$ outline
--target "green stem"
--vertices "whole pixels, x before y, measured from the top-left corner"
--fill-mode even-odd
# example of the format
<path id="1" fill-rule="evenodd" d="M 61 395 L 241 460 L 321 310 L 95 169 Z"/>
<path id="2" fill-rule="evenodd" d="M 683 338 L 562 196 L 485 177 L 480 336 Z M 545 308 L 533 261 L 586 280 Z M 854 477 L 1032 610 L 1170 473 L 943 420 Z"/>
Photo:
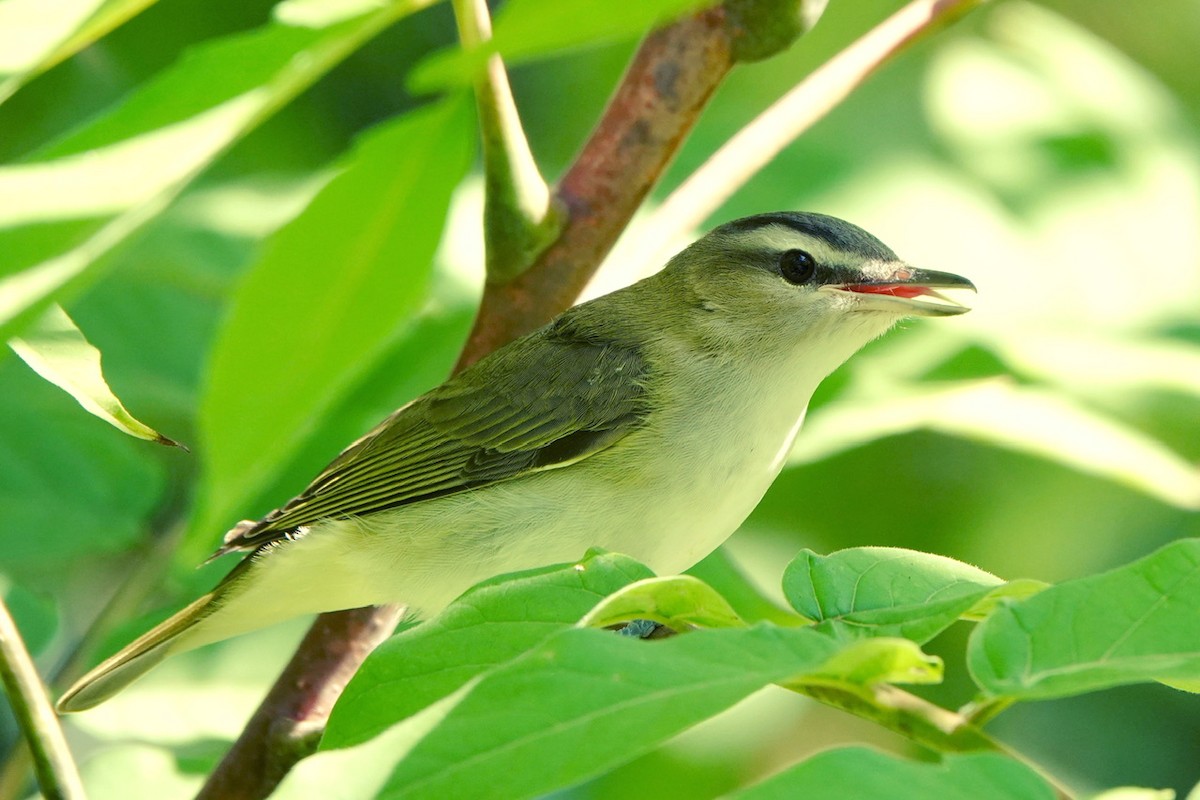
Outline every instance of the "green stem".
<path id="1" fill-rule="evenodd" d="M 558 233 L 560 218 L 551 208 L 549 190 L 531 153 L 514 101 L 504 65 L 499 55 L 492 54 L 477 77 L 474 85 L 481 135 L 485 183 L 484 229 L 488 281 L 503 284 L 526 269 L 537 255 Z M 486 0 L 454 0 L 453 5 L 461 42 L 465 49 L 483 48 L 491 37 L 491 25 Z"/>
<path id="2" fill-rule="evenodd" d="M 866 687 L 832 683 L 825 684 L 801 683 L 781 684 L 787 689 L 875 723 L 935 752 L 948 753 L 993 752 L 1002 754 L 1021 762 L 1035 771 L 1051 785 L 1060 800 L 1073 800 L 1074 795 L 1036 764 L 987 734 L 969 718 L 959 713 L 945 709 L 889 684 Z"/>
<path id="3" fill-rule="evenodd" d="M 85 796 L 82 783 L 48 696 L 16 627 L 2 599 L 0 599 L 0 677 L 18 725 L 24 736 L 32 756 L 36 776 L 43 795 L 48 800 L 83 800 Z"/>

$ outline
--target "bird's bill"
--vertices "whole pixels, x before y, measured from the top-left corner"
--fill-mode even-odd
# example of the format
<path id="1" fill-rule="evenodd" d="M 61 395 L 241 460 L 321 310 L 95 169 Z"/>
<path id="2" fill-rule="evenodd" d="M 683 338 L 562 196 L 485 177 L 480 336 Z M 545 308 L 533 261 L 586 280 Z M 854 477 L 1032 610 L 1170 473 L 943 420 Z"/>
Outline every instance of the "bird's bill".
<path id="1" fill-rule="evenodd" d="M 971 281 L 956 274 L 904 267 L 898 270 L 886 279 L 827 286 L 823 289 L 854 294 L 862 310 L 878 310 L 904 314 L 928 316 L 950 316 L 965 313 L 971 309 L 938 290 L 976 290 Z"/>

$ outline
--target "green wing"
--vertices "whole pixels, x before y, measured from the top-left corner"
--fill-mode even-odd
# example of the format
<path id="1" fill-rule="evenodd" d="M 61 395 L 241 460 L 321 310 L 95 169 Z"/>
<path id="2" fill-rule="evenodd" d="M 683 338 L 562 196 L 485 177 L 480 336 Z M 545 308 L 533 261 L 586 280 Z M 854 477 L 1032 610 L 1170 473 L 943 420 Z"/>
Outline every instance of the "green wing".
<path id="1" fill-rule="evenodd" d="M 643 384 L 645 365 L 635 349 L 572 333 L 567 325 L 554 325 L 514 343 L 399 410 L 343 452 L 297 497 L 256 523 L 242 523 L 229 532 L 219 553 L 256 548 L 283 538 L 300 527 L 325 519 L 363 515 L 483 486 L 577 461 L 609 446 L 638 426 L 646 411 Z"/>

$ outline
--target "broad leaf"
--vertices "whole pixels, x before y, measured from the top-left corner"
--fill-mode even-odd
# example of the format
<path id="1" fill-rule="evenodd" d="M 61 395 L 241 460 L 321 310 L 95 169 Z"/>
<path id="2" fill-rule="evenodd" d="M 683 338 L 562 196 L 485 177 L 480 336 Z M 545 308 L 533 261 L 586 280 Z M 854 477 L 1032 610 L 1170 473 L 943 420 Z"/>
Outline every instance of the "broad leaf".
<path id="1" fill-rule="evenodd" d="M 468 105 L 458 98 L 419 110 L 382 125 L 363 138 L 343 172 L 323 188 L 306 210 L 271 239 L 260 261 L 246 274 L 216 345 L 200 416 L 206 457 L 201 506 L 193 518 L 192 536 L 207 546 L 216 529 L 255 509 L 243 508 L 298 449 L 318 418 L 378 361 L 427 296 L 434 252 L 440 239 L 452 191 L 465 175 L 473 153 L 473 129 Z"/>
<path id="2" fill-rule="evenodd" d="M 609 593 L 651 574 L 646 567 L 626 557 L 614 554 L 597 554 L 572 565 L 530 571 L 490 580 L 470 590 L 435 618 L 392 637 L 373 652 L 354 676 L 333 710 L 322 743 L 323 748 L 345 747 L 362 742 L 454 691 L 485 670 L 516 657 L 554 633 L 569 628 Z"/>
<path id="3" fill-rule="evenodd" d="M 921 642 L 928 641 L 966 613 L 992 591 L 1003 584 L 1002 580 L 973 566 L 941 556 L 896 548 L 866 547 L 842 550 L 823 557 L 805 549 L 786 569 L 783 580 L 785 594 L 795 609 L 818 624 L 817 628 L 841 637 L 898 636 Z"/>
<path id="4" fill-rule="evenodd" d="M 603 600 L 580 621 L 580 626 L 605 627 L 640 619 L 652 620 L 679 632 L 695 627 L 710 628 L 741 627 L 745 625 L 723 597 L 704 582 L 692 576 L 682 575 L 647 578 L 622 588 Z"/>
<path id="5" fill-rule="evenodd" d="M 1025 600 L 1005 603 L 972 632 L 968 650 L 968 665 L 975 680 L 988 696 L 1025 700 L 1067 696 L 1123 684 L 1152 681 L 1191 683 L 1200 678 L 1200 539 L 1179 540 L 1138 561 L 1109 572 L 1059 584 Z"/>
<path id="6" fill-rule="evenodd" d="M 591 628 L 559 632 L 538 647 L 484 675 L 398 765 L 379 798 L 434 798 L 457 797 L 517 799 L 536 796 L 577 782 L 639 754 L 679 732 L 722 711 L 765 685 L 819 671 L 839 647 L 833 640 L 807 629 L 762 627 L 700 631 L 656 641 L 642 641 Z"/>
<path id="7" fill-rule="evenodd" d="M 94 280 L 108 261 L 106 257 L 152 220 L 178 193 L 223 152 L 382 28 L 425 4 L 430 0 L 395 0 L 343 21 L 323 26 L 274 23 L 251 33 L 227 37 L 196 48 L 172 67 L 79 130 L 36 154 L 31 162 L 0 168 L 0 338 L 8 338 L 58 296 Z"/>

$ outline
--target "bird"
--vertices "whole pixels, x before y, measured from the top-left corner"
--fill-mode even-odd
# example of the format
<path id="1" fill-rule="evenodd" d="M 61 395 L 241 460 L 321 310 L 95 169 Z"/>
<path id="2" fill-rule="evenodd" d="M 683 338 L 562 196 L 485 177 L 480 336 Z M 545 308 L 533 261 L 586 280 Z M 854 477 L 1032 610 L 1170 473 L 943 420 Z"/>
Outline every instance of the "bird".
<path id="1" fill-rule="evenodd" d="M 68 689 L 57 705 L 62 712 L 85 711 L 112 696 L 167 657 L 301 615 L 374 605 L 403 604 L 414 618 L 429 618 L 479 581 L 508 572 L 576 560 L 593 546 L 635 557 L 659 574 L 681 573 L 718 547 L 749 515 L 783 467 L 816 386 L 855 352 L 908 316 L 946 317 L 970 310 L 941 290 L 976 290 L 966 277 L 912 267 L 869 232 L 836 217 L 784 210 L 722 223 L 669 260 L 661 271 L 630 286 L 571 308 L 543 327 L 506 345 L 393 413 L 336 457 L 298 496 L 256 521 L 242 521 L 227 533 L 216 555 L 238 552 L 246 555 L 216 587 L 94 668 Z"/>

